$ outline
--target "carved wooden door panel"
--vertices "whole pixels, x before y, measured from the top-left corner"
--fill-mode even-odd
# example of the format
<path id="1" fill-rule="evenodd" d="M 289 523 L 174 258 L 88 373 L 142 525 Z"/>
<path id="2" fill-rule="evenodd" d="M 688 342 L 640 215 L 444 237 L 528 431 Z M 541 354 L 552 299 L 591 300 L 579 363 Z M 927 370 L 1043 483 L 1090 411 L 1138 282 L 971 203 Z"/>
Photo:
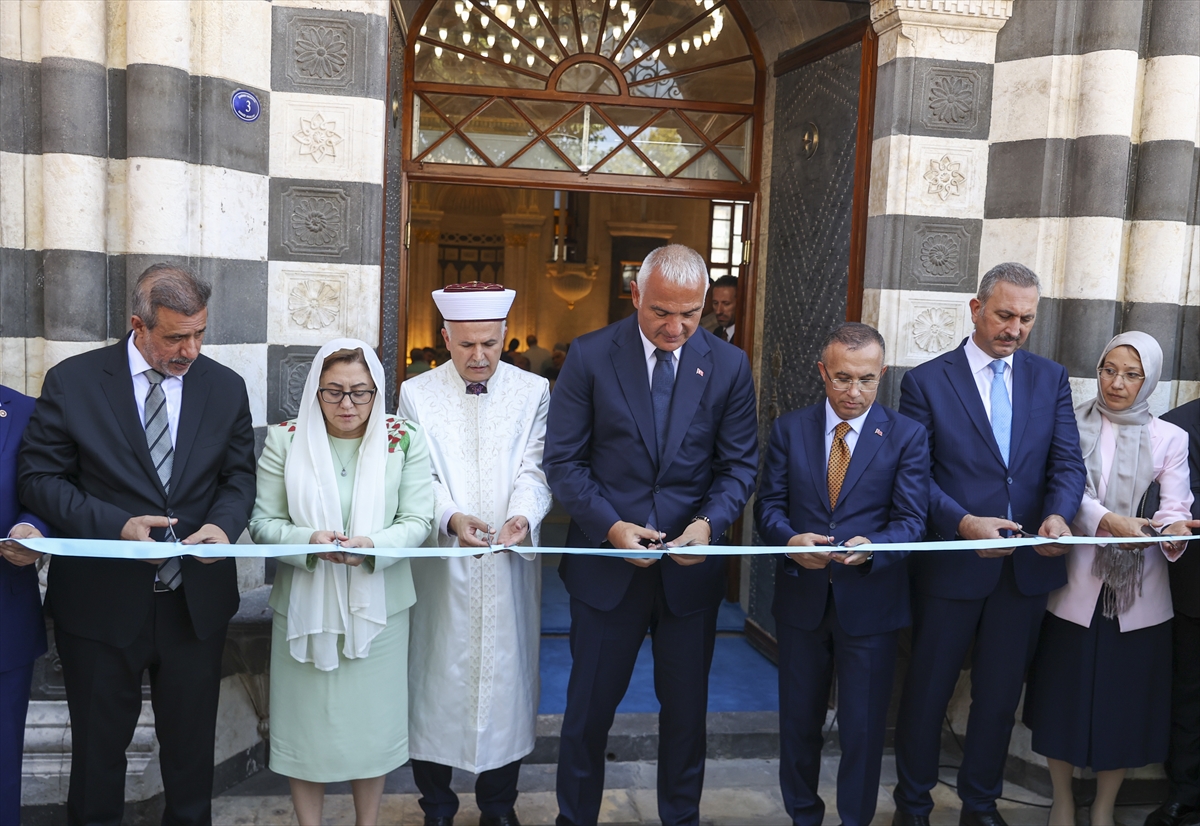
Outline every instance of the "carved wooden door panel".
<path id="1" fill-rule="evenodd" d="M 763 362 L 760 380 L 760 445 L 765 448 L 773 421 L 783 413 L 819 402 L 824 395 L 816 364 L 822 339 L 833 326 L 846 318 L 856 181 L 855 176 L 861 76 L 862 42 L 856 42 L 788 72 L 777 78 L 769 203 L 765 298 L 762 336 Z M 751 556 L 748 634 L 771 653 L 775 628 L 771 610 L 776 561 L 773 557 Z"/>

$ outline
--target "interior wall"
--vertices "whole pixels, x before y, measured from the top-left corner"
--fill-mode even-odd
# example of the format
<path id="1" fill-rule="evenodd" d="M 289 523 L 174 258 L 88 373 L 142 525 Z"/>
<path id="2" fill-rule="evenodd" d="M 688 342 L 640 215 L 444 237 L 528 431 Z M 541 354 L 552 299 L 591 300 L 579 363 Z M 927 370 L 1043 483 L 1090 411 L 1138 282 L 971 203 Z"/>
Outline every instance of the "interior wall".
<path id="1" fill-rule="evenodd" d="M 596 278 L 589 293 L 569 308 L 566 300 L 556 295 L 546 267 L 553 257 L 554 191 L 492 188 L 427 183 L 419 195 L 432 214 L 440 214 L 439 233 L 494 235 L 509 233 L 503 281 L 510 285 L 522 284 L 510 318 L 508 336 L 524 340 L 529 333 L 538 336 L 540 346 L 550 349 L 609 323 L 612 282 L 612 232 L 628 232 L 628 225 L 660 225 L 671 228 L 670 242 L 686 244 L 707 256 L 710 201 L 703 199 L 588 193 L 589 205 L 587 262 L 596 265 Z M 409 328 L 407 349 L 434 344 L 429 322 L 438 323 L 436 311 L 426 312 L 433 300 L 420 293 L 435 281 L 440 287 L 441 281 L 430 268 L 434 262 L 413 255 L 410 259 L 410 283 L 417 285 L 408 298 Z M 512 244 L 514 235 L 523 236 L 524 256 Z M 514 222 L 523 225 L 523 232 L 513 233 Z"/>

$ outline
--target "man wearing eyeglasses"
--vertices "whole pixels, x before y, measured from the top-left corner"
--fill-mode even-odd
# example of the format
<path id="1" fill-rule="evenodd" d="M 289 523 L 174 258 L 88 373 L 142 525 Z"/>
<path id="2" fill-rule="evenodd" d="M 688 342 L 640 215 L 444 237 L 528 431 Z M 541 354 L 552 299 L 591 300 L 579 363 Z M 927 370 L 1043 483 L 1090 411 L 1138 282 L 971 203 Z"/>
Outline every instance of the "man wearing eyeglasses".
<path id="1" fill-rule="evenodd" d="M 422 426 L 429 441 L 435 493 L 434 525 L 427 545 L 474 547 L 476 556 L 411 561 L 417 599 L 411 618 L 409 752 L 427 826 L 451 826 L 460 804 L 451 786 L 453 768 L 475 773 L 476 800 L 482 826 L 518 826 L 515 808 L 521 759 L 533 750 L 539 697 L 540 561 L 533 553 L 493 552 L 493 547 L 537 546 L 540 523 L 551 507 L 551 494 L 541 465 L 549 402 L 548 380 L 499 360 L 506 333 L 506 318 L 516 293 L 498 284 L 473 282 L 438 289 L 432 295 L 445 322 L 443 333 L 451 361 L 401 384 L 399 413 Z"/>
<path id="2" fill-rule="evenodd" d="M 837 716 L 842 755 L 837 780 L 837 808 L 842 824 L 866 826 L 874 817 L 899 630 L 910 623 L 908 575 L 904 551 L 871 553 L 871 543 L 918 541 L 923 535 L 928 499 L 929 458 L 926 432 L 919 424 L 875 402 L 884 371 L 884 338 L 869 325 L 847 321 L 828 334 L 818 367 L 825 386 L 826 402 L 782 415 L 773 425 L 755 507 L 757 528 L 767 544 L 794 546 L 798 551 L 778 558 L 773 609 L 779 646 L 780 780 L 785 807 L 794 824 L 821 824 L 826 806 L 817 793 L 821 764 L 822 735 L 832 678 L 836 667 L 838 691 Z"/>
<path id="3" fill-rule="evenodd" d="M 1067 534 L 1084 492 L 1085 472 L 1067 372 L 1063 366 L 1020 349 L 1037 319 L 1039 278 L 1024 265 L 1003 262 L 986 272 L 970 305 L 974 331 L 959 347 L 907 372 L 901 386 L 900 412 L 923 424 L 930 438 L 931 466 L 927 537 L 934 540 L 981 540 L 1008 537 L 1019 531 L 1054 539 Z M 931 790 L 938 781 L 943 718 L 967 653 L 971 650 L 971 703 L 957 785 L 963 826 L 1004 826 L 996 808 L 1017 707 L 1050 592 L 1066 584 L 1065 545 L 1048 544 L 1031 547 L 917 553 L 910 558 L 914 593 L 912 655 L 901 701 L 896 734 L 897 783 L 895 825 L 927 826 L 933 805 Z"/>
<path id="4" fill-rule="evenodd" d="M 237 373 L 201 355 L 211 288 L 187 271 L 159 263 L 140 275 L 132 293 L 132 332 L 119 343 L 67 359 L 49 371 L 25 434 L 18 468 L 21 502 L 62 537 L 215 544 L 234 542 L 248 523 L 255 496 L 254 438 L 245 383 Z M 225 633 L 239 602 L 235 561 L 165 554 L 155 561 L 59 557 L 50 564 L 47 604 L 53 617 L 71 721 L 71 776 L 66 809 L 68 824 L 119 824 L 122 820 L 125 785 L 125 755 L 142 709 L 142 676 L 149 671 L 165 803 L 164 822 L 184 826 L 211 823 L 215 731 Z"/>

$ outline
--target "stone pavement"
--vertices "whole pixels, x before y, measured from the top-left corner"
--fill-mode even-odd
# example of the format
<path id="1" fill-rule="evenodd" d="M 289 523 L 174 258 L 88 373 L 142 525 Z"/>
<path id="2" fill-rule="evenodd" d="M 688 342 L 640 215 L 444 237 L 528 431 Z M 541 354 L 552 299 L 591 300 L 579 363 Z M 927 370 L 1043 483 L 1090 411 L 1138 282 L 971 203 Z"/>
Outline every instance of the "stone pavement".
<path id="1" fill-rule="evenodd" d="M 784 826 L 789 822 L 783 811 L 777 783 L 778 760 L 759 759 L 709 760 L 700 817 L 706 826 Z M 265 771 L 214 800 L 214 823 L 218 826 L 289 826 L 295 822 L 285 779 Z M 609 763 L 601 824 L 657 824 L 654 762 Z M 550 826 L 556 814 L 553 763 L 523 767 L 518 813 L 524 826 Z M 402 768 L 388 776 L 381 819 L 383 826 L 421 826 L 423 820 L 409 768 Z M 1000 811 L 1011 826 L 1042 826 L 1046 823 L 1048 799 L 1011 784 L 1006 786 L 1005 795 L 1022 803 L 1001 802 Z M 326 824 L 354 824 L 352 801 L 347 784 L 331 785 L 326 802 Z M 935 790 L 936 807 L 931 820 L 933 826 L 953 826 L 958 823 L 958 800 L 952 788 L 940 784 Z M 893 808 L 890 792 L 895 781 L 894 757 L 885 756 L 878 812 L 874 824 L 890 824 Z M 456 773 L 456 785 L 463 805 L 456 822 L 462 826 L 474 826 L 478 821 L 469 775 Z M 829 806 L 835 799 L 836 753 L 823 759 L 821 794 Z M 1151 807 L 1123 807 L 1117 810 L 1119 826 L 1140 826 Z M 824 824 L 838 824 L 836 812 L 827 812 Z M 1085 808 L 1078 822 L 1087 824 Z M 947 772 L 943 779 L 953 782 L 953 773 Z"/>

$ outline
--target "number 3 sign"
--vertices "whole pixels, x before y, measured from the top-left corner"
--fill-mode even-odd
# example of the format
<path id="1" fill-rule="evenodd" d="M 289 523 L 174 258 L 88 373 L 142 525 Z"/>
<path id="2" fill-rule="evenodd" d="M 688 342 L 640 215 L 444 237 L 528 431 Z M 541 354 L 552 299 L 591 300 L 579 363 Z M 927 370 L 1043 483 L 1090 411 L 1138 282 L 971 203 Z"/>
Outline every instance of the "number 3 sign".
<path id="1" fill-rule="evenodd" d="M 245 90 L 238 90 L 232 95 L 231 104 L 234 114 L 244 122 L 254 122 L 259 116 L 261 111 L 260 102 L 253 93 Z"/>

